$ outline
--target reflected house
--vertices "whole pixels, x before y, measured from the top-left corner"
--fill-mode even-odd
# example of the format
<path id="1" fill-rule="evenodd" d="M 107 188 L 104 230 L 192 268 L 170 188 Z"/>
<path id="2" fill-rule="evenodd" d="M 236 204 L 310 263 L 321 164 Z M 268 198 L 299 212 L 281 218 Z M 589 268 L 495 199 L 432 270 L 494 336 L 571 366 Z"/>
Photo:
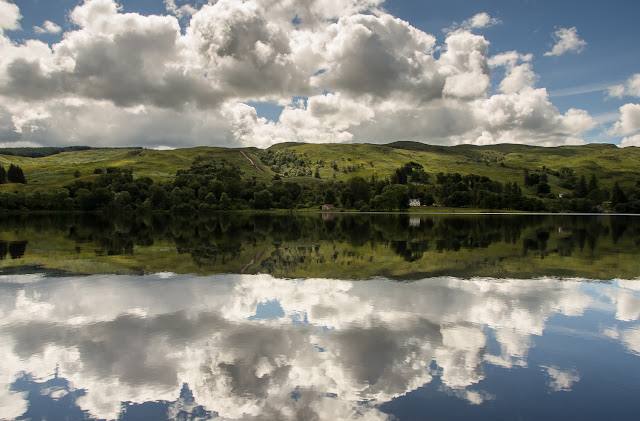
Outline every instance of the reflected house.
<path id="1" fill-rule="evenodd" d="M 321 216 L 324 221 L 332 221 L 335 219 L 335 215 L 331 213 L 322 213 Z"/>
<path id="2" fill-rule="evenodd" d="M 334 219 L 334 215 L 330 213 L 324 213 L 327 211 L 335 211 L 338 209 L 332 204 L 324 204 L 322 207 L 322 211 L 323 211 L 322 215 L 322 219 L 325 221 L 333 221 Z"/>
<path id="3" fill-rule="evenodd" d="M 409 226 L 412 227 L 419 227 L 421 223 L 421 222 L 420 218 L 416 217 L 411 217 L 409 220 Z"/>

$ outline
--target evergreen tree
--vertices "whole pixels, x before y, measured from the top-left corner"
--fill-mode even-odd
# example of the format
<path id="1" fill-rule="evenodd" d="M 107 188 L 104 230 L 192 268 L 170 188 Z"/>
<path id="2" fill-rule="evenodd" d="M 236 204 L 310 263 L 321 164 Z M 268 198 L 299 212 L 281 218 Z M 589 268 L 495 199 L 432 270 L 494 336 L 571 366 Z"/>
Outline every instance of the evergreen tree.
<path id="1" fill-rule="evenodd" d="M 24 174 L 22 170 L 19 166 L 12 164 L 11 164 L 7 173 L 7 178 L 9 182 L 27 184 Z"/>
<path id="2" fill-rule="evenodd" d="M 615 182 L 611 194 L 611 202 L 613 206 L 614 206 L 620 203 L 625 203 L 627 202 L 627 198 L 617 182 Z"/>
<path id="3" fill-rule="evenodd" d="M 592 174 L 588 186 L 588 191 L 591 192 L 597 189 L 598 189 L 598 181 L 595 175 L 596 174 Z"/>
<path id="4" fill-rule="evenodd" d="M 353 195 L 353 201 L 354 205 L 357 202 L 362 201 L 368 204 L 370 199 L 370 192 L 369 185 L 362 177 L 355 176 L 348 181 L 348 187 L 351 191 Z"/>
<path id="5" fill-rule="evenodd" d="M 7 182 L 6 171 L 3 166 L 0 166 L 0 184 L 4 184 Z"/>
<path id="6" fill-rule="evenodd" d="M 584 175 L 583 174 L 580 178 L 575 190 L 575 195 L 580 198 L 584 198 L 588 195 L 588 190 L 586 180 Z"/>
<path id="7" fill-rule="evenodd" d="M 324 203 L 327 204 L 332 204 L 337 201 L 337 198 L 335 192 L 332 188 L 328 188 L 325 192 L 324 199 Z"/>
<path id="8" fill-rule="evenodd" d="M 535 173 L 534 174 L 530 174 L 528 169 L 524 169 L 524 186 L 529 187 L 537 185 L 540 181 L 540 175 Z"/>

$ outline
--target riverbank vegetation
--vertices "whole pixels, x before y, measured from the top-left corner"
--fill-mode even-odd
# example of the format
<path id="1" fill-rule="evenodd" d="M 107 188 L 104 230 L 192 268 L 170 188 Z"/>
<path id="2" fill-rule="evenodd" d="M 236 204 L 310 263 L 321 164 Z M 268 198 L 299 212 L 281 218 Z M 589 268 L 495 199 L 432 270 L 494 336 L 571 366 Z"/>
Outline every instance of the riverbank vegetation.
<path id="1" fill-rule="evenodd" d="M 15 163 L 8 161 L 15 156 L 5 155 L 0 161 L 10 163 L 7 179 L 13 184 L 0 184 L 0 209 L 11 211 L 100 211 L 104 212 L 161 211 L 175 213 L 256 210 L 315 210 L 402 211 L 419 204 L 424 209 L 444 206 L 450 208 L 540 212 L 597 212 L 640 213 L 640 176 L 628 161 L 640 161 L 640 155 L 634 150 L 611 149 L 605 145 L 568 148 L 536 148 L 513 145 L 498 145 L 492 148 L 447 148 L 416 144 L 370 145 L 296 145 L 275 146 L 266 150 L 248 149 L 199 148 L 175 151 L 152 151 L 139 149 L 87 150 L 68 151 L 39 158 L 22 157 Z M 597 155 L 604 164 L 575 165 Z M 32 161 L 68 163 L 58 168 Z M 163 175 L 151 173 L 147 170 L 155 162 Z M 564 155 L 563 166 L 553 166 L 559 155 Z M 173 162 L 160 163 L 160 156 L 176 158 Z M 53 171 L 62 171 L 66 176 L 51 177 Z M 619 164 L 614 170 L 606 166 L 614 160 Z M 452 156 L 466 164 L 451 163 Z M 529 164 L 517 166 L 524 156 Z M 23 179 L 15 179 L 16 167 Z M 28 154 L 38 156 L 38 151 L 28 150 Z M 538 155 L 545 153 L 548 159 L 544 161 Z M 38 176 L 48 171 L 50 178 Z M 166 174 L 174 168 L 173 176 Z M 343 153 L 338 159 L 336 151 Z"/>

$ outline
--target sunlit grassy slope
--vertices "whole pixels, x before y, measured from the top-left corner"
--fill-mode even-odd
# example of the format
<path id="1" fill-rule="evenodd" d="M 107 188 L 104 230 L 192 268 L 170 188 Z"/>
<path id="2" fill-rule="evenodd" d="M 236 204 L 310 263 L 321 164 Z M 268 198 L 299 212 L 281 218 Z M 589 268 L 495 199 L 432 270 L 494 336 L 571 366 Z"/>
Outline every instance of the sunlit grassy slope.
<path id="1" fill-rule="evenodd" d="M 10 184 L 1 187 L 7 190 L 11 190 L 19 188 L 31 189 L 41 187 L 58 187 L 63 186 L 75 180 L 74 175 L 76 171 L 80 172 L 80 180 L 89 181 L 97 176 L 93 174 L 95 169 L 105 169 L 109 167 L 132 169 L 135 177 L 149 177 L 157 181 L 167 181 L 174 177 L 177 170 L 189 168 L 197 156 L 204 156 L 220 162 L 224 161 L 238 165 L 244 172 L 244 176 L 271 177 L 272 172 L 261 172 L 254 168 L 241 154 L 239 149 L 204 147 L 162 151 L 143 149 L 96 149 L 74 152 L 66 152 L 41 158 L 30 158 L 4 155 L 0 155 L 0 165 L 7 167 L 12 163 L 18 165 L 23 169 L 28 182 L 26 186 Z M 244 152 L 258 163 L 259 161 L 249 149 Z"/>
<path id="2" fill-rule="evenodd" d="M 452 147 L 436 146 L 413 142 L 396 142 L 385 145 L 357 144 L 312 144 L 290 143 L 279 144 L 271 147 L 275 151 L 288 149 L 304 159 L 313 170 L 317 169 L 321 180 L 343 180 L 357 175 L 368 179 L 374 175 L 382 179 L 392 173 L 394 169 L 410 161 L 421 163 L 429 173 L 448 172 L 471 173 L 487 176 L 494 180 L 522 182 L 524 168 L 538 172 L 544 167 L 557 171 L 564 167 L 573 169 L 578 176 L 595 174 L 605 188 L 617 181 L 624 186 L 634 186 L 640 175 L 640 148 L 621 148 L 608 144 L 594 144 L 548 148 L 509 144 L 486 146 L 461 145 Z M 274 175 L 273 171 L 258 158 L 257 149 L 248 148 L 240 149 L 204 147 L 165 151 L 138 149 L 98 149 L 62 153 L 41 158 L 30 158 L 0 155 L 0 165 L 7 167 L 11 162 L 23 167 L 28 183 L 25 187 L 12 184 L 0 186 L 0 191 L 63 186 L 73 181 L 75 172 L 80 170 L 80 180 L 89 181 L 95 177 L 93 173 L 96 168 L 119 167 L 133 169 L 134 177 L 150 177 L 156 181 L 169 181 L 179 169 L 188 168 L 197 156 L 203 155 L 220 162 L 224 160 L 239 166 L 246 178 L 256 177 L 265 180 Z M 558 185 L 558 179 L 551 174 L 548 180 L 554 194 L 565 191 Z M 264 170 L 255 169 L 241 153 L 241 149 Z M 300 182 L 316 182 L 317 178 L 307 176 L 292 178 Z M 335 163 L 338 168 L 337 172 L 331 165 Z M 344 171 L 351 166 L 351 172 Z"/>
<path id="3" fill-rule="evenodd" d="M 516 181 L 522 184 L 524 168 L 534 171 L 541 171 L 543 167 L 558 171 L 564 167 L 572 169 L 579 176 L 584 174 L 588 178 L 594 173 L 605 186 L 611 186 L 616 180 L 622 185 L 634 185 L 640 175 L 640 148 L 620 148 L 610 144 L 596 144 L 548 148 L 509 144 L 486 146 L 461 145 L 450 147 L 428 145 L 414 142 L 398 142 L 385 145 L 352 144 L 348 145 L 327 144 L 323 145 L 299 144 L 274 145 L 274 149 L 289 148 L 299 155 L 306 154 L 312 162 L 322 162 L 319 171 L 322 178 L 332 177 L 334 172 L 339 180 L 356 174 L 367 178 L 374 174 L 383 177 L 399 166 L 409 161 L 414 161 L 422 164 L 427 172 L 434 174 L 441 172 L 458 172 L 464 175 L 471 173 L 486 176 L 494 180 L 505 181 Z M 362 164 L 361 168 L 354 173 L 346 174 L 342 171 L 336 172 L 331 167 L 332 162 L 338 163 L 339 167 Z M 549 183 L 552 187 L 552 191 L 558 193 L 566 191 L 558 186 L 558 177 L 549 176 Z"/>

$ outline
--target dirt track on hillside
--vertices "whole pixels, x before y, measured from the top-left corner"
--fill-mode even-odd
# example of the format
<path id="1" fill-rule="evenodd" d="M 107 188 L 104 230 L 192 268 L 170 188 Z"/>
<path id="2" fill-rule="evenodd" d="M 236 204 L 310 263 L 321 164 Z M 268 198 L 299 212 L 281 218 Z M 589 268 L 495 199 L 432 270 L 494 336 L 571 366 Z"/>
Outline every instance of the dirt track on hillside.
<path id="1" fill-rule="evenodd" d="M 261 172 L 266 172 L 256 164 L 244 151 L 240 151 L 240 152 L 244 158 L 246 158 L 257 170 Z"/>

